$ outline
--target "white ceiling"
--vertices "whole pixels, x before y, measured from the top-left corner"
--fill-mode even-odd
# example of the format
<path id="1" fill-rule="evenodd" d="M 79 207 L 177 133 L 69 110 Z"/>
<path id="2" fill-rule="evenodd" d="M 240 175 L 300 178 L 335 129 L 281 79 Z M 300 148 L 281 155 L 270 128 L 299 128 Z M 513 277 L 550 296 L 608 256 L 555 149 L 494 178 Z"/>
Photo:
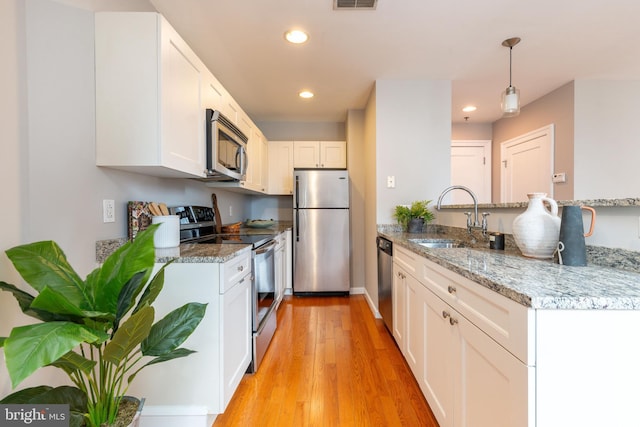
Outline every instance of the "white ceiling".
<path id="1" fill-rule="evenodd" d="M 500 45 L 504 39 L 517 36 L 523 41 L 513 49 L 513 85 L 520 89 L 524 105 L 574 79 L 640 79 L 640 0 L 445 0 L 378 0 L 377 10 L 333 10 L 333 0 L 148 0 L 152 5 L 167 18 L 254 121 L 292 121 L 296 122 L 345 121 L 347 109 L 363 109 L 376 79 L 443 79 L 452 81 L 452 122 L 461 122 L 467 114 L 471 123 L 493 122 L 500 117 L 500 93 L 508 86 L 509 49 Z M 302 28 L 311 35 L 306 45 L 296 46 L 285 43 L 282 33 L 292 27 Z M 296 94 L 303 88 L 312 90 L 317 95 L 311 100 L 300 100 Z M 478 105 L 476 113 L 462 113 L 462 107 L 469 103 Z"/>

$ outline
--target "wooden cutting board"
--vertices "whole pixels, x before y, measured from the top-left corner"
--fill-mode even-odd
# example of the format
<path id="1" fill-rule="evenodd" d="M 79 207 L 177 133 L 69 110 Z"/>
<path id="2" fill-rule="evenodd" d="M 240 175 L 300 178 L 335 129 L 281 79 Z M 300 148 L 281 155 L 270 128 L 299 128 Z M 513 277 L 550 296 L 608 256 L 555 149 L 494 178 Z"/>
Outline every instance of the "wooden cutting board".
<path id="1" fill-rule="evenodd" d="M 212 203 L 214 212 L 214 216 L 215 224 L 216 234 L 220 234 L 222 230 L 222 218 L 219 211 L 217 201 L 217 197 L 215 193 L 212 193 L 211 197 L 212 199 Z"/>

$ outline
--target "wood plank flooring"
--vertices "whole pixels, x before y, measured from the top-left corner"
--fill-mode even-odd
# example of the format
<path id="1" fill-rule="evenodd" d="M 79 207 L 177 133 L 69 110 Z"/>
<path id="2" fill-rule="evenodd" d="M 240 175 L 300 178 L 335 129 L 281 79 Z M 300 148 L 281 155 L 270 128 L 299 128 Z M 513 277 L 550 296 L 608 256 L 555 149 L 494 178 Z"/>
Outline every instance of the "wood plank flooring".
<path id="1" fill-rule="evenodd" d="M 437 422 L 400 352 L 381 320 L 374 318 L 363 296 L 356 295 L 348 297 L 286 297 L 278 311 L 278 328 L 257 373 L 245 376 L 225 412 L 217 417 L 213 427 L 238 426 L 358 426 L 415 426 L 438 427 Z"/>

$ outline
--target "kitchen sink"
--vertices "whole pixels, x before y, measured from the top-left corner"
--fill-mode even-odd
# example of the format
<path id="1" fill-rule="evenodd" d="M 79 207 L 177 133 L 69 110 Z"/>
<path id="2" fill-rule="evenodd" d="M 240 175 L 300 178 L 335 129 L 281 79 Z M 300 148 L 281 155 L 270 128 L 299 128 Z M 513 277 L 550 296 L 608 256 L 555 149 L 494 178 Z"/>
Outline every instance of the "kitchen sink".
<path id="1" fill-rule="evenodd" d="M 450 239 L 407 239 L 411 242 L 429 248 L 451 248 L 460 247 L 460 244 L 456 240 Z"/>

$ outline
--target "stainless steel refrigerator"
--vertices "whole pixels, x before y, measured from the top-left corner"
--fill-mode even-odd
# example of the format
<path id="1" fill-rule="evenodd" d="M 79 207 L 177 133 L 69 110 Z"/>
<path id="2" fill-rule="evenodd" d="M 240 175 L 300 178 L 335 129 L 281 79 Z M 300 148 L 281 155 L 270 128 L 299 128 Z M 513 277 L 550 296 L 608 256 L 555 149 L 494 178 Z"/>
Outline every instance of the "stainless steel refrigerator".
<path id="1" fill-rule="evenodd" d="M 349 203 L 349 179 L 347 170 L 300 170 L 294 172 L 294 231 L 293 235 L 294 245 L 294 279 L 293 288 L 294 294 L 327 293 L 348 293 L 350 286 L 350 226 Z"/>

